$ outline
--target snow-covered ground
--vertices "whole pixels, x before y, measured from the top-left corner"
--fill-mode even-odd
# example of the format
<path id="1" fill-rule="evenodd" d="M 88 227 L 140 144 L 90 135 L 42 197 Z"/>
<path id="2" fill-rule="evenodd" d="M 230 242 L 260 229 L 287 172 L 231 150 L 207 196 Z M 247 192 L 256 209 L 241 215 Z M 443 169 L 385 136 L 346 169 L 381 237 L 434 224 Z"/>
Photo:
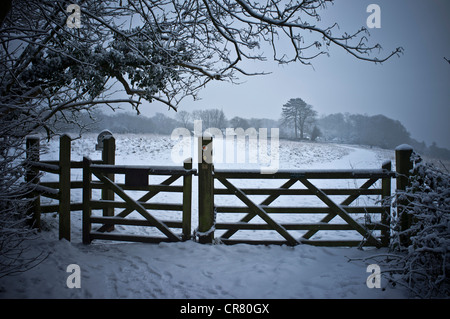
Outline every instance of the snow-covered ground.
<path id="1" fill-rule="evenodd" d="M 315 247 L 304 245 L 293 247 L 238 245 L 203 245 L 193 242 L 150 244 L 96 241 L 87 246 L 81 243 L 81 212 L 72 212 L 72 241 L 58 240 L 57 218 L 53 213 L 42 216 L 43 230 L 37 239 L 27 243 L 30 247 L 26 254 L 32 256 L 42 252 L 46 257 L 39 265 L 28 271 L 0 279 L 0 298 L 233 298 L 252 298 L 407 298 L 407 291 L 400 287 L 392 287 L 382 280 L 380 288 L 369 288 L 366 283 L 370 261 L 358 260 L 382 252 L 386 249 L 366 248 L 368 249 Z M 296 142 L 280 140 L 280 168 L 304 169 L 379 168 L 385 160 L 393 160 L 394 152 L 384 150 L 344 145 Z M 116 135 L 116 164 L 151 165 L 174 165 L 170 151 L 177 142 L 166 136 L 138 135 Z M 96 137 L 92 135 L 73 141 L 72 160 L 81 160 L 84 154 L 94 159 L 100 159 L 100 152 L 95 151 Z M 310 195 L 294 199 L 281 199 L 273 204 L 285 205 L 319 206 L 317 200 Z M 71 273 L 66 270 L 71 263 L 79 266 L 81 277 L 80 288 L 68 288 L 67 281 Z M 197 179 L 193 178 L 192 228 L 197 227 Z M 47 152 L 42 159 L 58 159 L 58 140 L 47 145 Z M 157 202 L 173 202 L 181 198 L 179 194 L 158 194 Z M 237 185 L 268 186 L 267 181 L 242 181 Z M 242 232 L 243 236 L 273 236 L 273 232 Z M 215 167 L 254 167 L 254 164 L 216 164 Z M 318 186 L 337 187 L 333 181 L 315 181 Z M 331 232 L 318 232 L 316 239 L 337 236 Z M 299 215 L 279 217 L 281 221 L 298 221 Z M 337 239 L 357 238 L 358 233 L 348 232 Z M 73 191 L 73 202 L 81 201 L 81 191 Z M 232 205 L 240 202 L 229 202 L 230 195 L 217 200 Z M 81 170 L 73 170 L 73 179 L 81 179 Z M 117 232 L 129 232 L 130 228 L 116 226 Z M 137 233 L 148 234 L 149 228 L 137 228 Z M 275 181 L 271 185 L 278 187 L 285 181 Z M 353 182 L 345 181 L 345 186 L 355 186 Z M 313 215 L 303 222 L 313 222 Z M 154 216 L 162 216 L 167 213 L 159 212 Z M 49 174 L 45 179 L 54 180 Z"/>

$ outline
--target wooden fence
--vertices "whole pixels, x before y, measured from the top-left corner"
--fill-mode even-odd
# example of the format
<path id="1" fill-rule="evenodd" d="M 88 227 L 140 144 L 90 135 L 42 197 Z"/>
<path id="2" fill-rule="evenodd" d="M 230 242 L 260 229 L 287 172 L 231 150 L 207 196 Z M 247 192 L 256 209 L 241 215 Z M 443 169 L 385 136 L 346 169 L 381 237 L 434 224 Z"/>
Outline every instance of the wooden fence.
<path id="1" fill-rule="evenodd" d="M 392 194 L 391 179 L 397 178 L 397 194 L 406 188 L 410 169 L 412 149 L 403 147 L 396 150 L 396 172 L 392 171 L 390 162 L 385 163 L 380 169 L 359 170 L 281 170 L 272 174 L 262 174 L 258 171 L 214 169 L 212 161 L 213 138 L 199 138 L 201 152 L 197 170 L 193 169 L 191 161 L 185 162 L 184 167 L 128 166 L 115 165 L 115 138 L 108 135 L 103 142 L 102 161 L 92 161 L 86 158 L 82 161 L 71 161 L 71 138 L 64 134 L 60 140 L 60 158 L 56 161 L 39 161 L 39 138 L 30 137 L 27 141 L 27 154 L 31 167 L 26 176 L 28 182 L 34 183 L 34 201 L 29 213 L 36 228 L 40 226 L 40 213 L 59 212 L 59 237 L 70 240 L 70 211 L 83 211 L 83 243 L 89 243 L 94 239 L 104 239 L 148 242 L 177 241 L 191 239 L 192 175 L 198 175 L 198 224 L 195 235 L 200 243 L 210 243 L 217 241 L 227 244 L 243 243 L 258 244 L 285 244 L 289 245 L 306 244 L 328 246 L 352 246 L 364 244 L 379 247 L 389 245 Z M 159 230 L 165 237 L 152 237 L 109 233 L 115 225 L 150 226 Z M 308 196 L 316 196 L 325 205 L 312 207 L 304 206 L 274 206 L 274 202 L 282 196 Z M 283 240 L 229 239 L 240 230 L 271 230 L 281 236 Z M 361 236 L 361 240 L 317 240 L 313 238 L 319 231 L 356 231 Z M 317 223 L 287 223 L 276 221 L 273 214 L 287 214 L 299 216 L 306 214 L 324 214 L 323 218 Z M 364 181 L 361 186 L 353 188 L 319 188 L 311 181 L 324 179 L 329 180 L 347 179 Z M 279 187 L 255 188 L 238 187 L 234 181 L 240 179 L 285 180 Z M 160 192 L 178 192 L 183 194 L 182 204 L 158 203 L 147 203 Z M 150 210 L 170 210 L 183 212 L 181 220 L 171 221 L 160 220 L 151 214 Z M 244 206 L 216 205 L 214 196 L 236 196 Z M 360 196 L 378 196 L 379 201 L 371 206 L 354 205 Z M 355 214 L 375 214 L 381 217 L 375 222 L 360 223 L 354 218 Z M 246 214 L 237 222 L 217 222 L 219 214 Z M 59 175 L 59 182 L 39 182 L 40 171 Z M 169 175 L 161 184 L 148 184 L 148 175 Z M 83 189 L 83 201 L 71 202 L 71 189 Z M 71 181 L 71 169 L 83 169 L 83 180 Z M 125 192 L 131 190 L 147 191 L 145 195 L 136 200 Z M 58 204 L 41 205 L 40 196 L 58 200 Z M 132 211 L 137 211 L 143 219 L 125 219 Z M 101 189 L 101 199 L 92 199 L 92 189 Z M 114 177 L 119 174 L 125 174 L 125 183 L 116 183 Z M 251 199 L 252 195 L 265 195 L 265 199 L 258 203 Z M 183 186 L 173 186 L 173 182 L 182 177 Z M 182 228 L 181 236 L 176 234 L 170 228 Z M 255 223 L 250 222 L 257 216 L 265 223 Z M 338 203 L 332 196 L 347 196 Z M 92 210 L 102 210 L 102 215 L 92 215 Z M 92 224 L 101 224 L 98 229 L 92 231 Z M 299 239 L 293 232 L 304 231 Z M 215 188 L 215 181 L 225 186 L 221 188 Z M 115 215 L 115 208 L 124 208 L 119 214 Z M 301 189 L 292 187 L 295 183 L 303 185 Z M 343 222 L 331 223 L 338 216 Z M 216 238 L 215 233 L 220 230 L 225 232 Z M 408 228 L 408 221 L 404 220 L 404 229 Z M 124 201 L 115 201 L 115 194 Z M 91 180 L 94 175 L 99 181 Z"/>
<path id="2" fill-rule="evenodd" d="M 58 213 L 59 217 L 59 238 L 71 241 L 71 230 L 70 217 L 72 211 L 81 211 L 83 202 L 71 202 L 71 189 L 82 189 L 83 185 L 81 180 L 71 180 L 71 169 L 82 169 L 83 161 L 71 161 L 71 145 L 72 139 L 69 135 L 65 134 L 60 137 L 59 154 L 59 160 L 40 160 L 40 138 L 33 136 L 28 137 L 26 141 L 27 155 L 27 164 L 29 169 L 26 175 L 26 181 L 31 184 L 34 191 L 30 194 L 34 199 L 32 205 L 28 214 L 31 218 L 31 224 L 36 228 L 40 228 L 40 215 L 43 213 Z M 115 138 L 111 135 L 103 140 L 102 155 L 102 160 L 92 162 L 95 164 L 114 164 L 115 160 Z M 58 175 L 58 182 L 46 182 L 40 181 L 41 172 Z M 41 197 L 46 197 L 59 201 L 55 204 L 45 205 L 41 204 Z M 111 199 L 111 193 L 109 192 L 103 192 L 102 199 Z M 111 215 L 111 209 L 105 208 L 105 215 Z"/>
<path id="3" fill-rule="evenodd" d="M 26 175 L 26 180 L 33 185 L 33 202 L 28 213 L 31 218 L 31 223 L 35 228 L 40 228 L 40 214 L 45 213 L 59 213 L 59 238 L 71 241 L 71 211 L 83 211 L 83 242 L 87 243 L 95 239 L 129 240 L 133 241 L 150 242 L 185 240 L 191 238 L 191 218 L 192 176 L 197 171 L 192 169 L 192 159 L 187 159 L 183 167 L 154 167 L 121 166 L 115 165 L 115 138 L 111 135 L 98 135 L 104 138 L 101 142 L 102 160 L 92 161 L 88 159 L 81 161 L 71 161 L 71 146 L 72 138 L 68 135 L 61 135 L 60 144 L 59 160 L 40 160 L 39 137 L 28 137 L 26 142 L 27 150 L 27 163 L 30 168 Z M 168 238 L 161 238 L 141 237 L 133 235 L 105 234 L 115 229 L 114 225 L 154 226 L 163 232 Z M 178 192 L 183 193 L 183 200 L 182 204 L 144 203 L 161 192 Z M 182 220 L 161 222 L 144 211 L 152 209 L 183 211 Z M 148 175 L 172 175 L 159 185 L 148 185 Z M 59 182 L 46 182 L 40 181 L 41 172 L 56 174 L 59 178 Z M 146 195 L 136 201 L 126 194 L 125 190 L 148 191 Z M 71 202 L 71 192 L 75 189 L 83 189 L 83 199 L 79 202 Z M 71 169 L 83 169 L 83 180 L 71 180 Z M 137 210 L 146 220 L 125 219 L 133 210 Z M 41 205 L 41 196 L 57 200 L 58 204 Z M 101 189 L 101 197 L 98 201 L 91 199 L 92 189 Z M 114 183 L 116 174 L 125 174 L 125 184 Z M 174 235 L 171 230 L 165 230 L 169 228 L 182 228 L 182 236 Z M 170 185 L 183 176 L 183 186 L 176 186 Z M 90 212 L 98 209 L 102 211 L 102 216 L 90 216 Z M 91 224 L 104 224 L 97 230 L 91 233 Z M 101 181 L 92 181 L 89 174 L 94 174 Z M 116 216 L 115 208 L 127 208 Z M 116 193 L 124 202 L 113 201 Z"/>

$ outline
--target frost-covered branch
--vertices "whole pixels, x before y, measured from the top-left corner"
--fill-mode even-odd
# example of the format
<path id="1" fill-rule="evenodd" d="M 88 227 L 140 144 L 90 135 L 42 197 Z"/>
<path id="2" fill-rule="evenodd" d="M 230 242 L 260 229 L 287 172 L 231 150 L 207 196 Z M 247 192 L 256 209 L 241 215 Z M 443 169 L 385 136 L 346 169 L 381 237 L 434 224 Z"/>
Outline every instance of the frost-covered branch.
<path id="1" fill-rule="evenodd" d="M 67 15 L 65 1 L 15 0 L 1 27 L 2 57 L 4 61 L 0 70 L 2 77 L 0 89 L 1 105 L 15 105 L 30 101 L 30 96 L 23 93 L 32 88 L 39 88 L 32 97 L 40 100 L 39 104 L 44 105 L 52 100 L 79 95 L 80 101 L 85 100 L 84 93 L 94 98 L 102 95 L 110 82 L 115 81 L 121 85 L 125 94 L 149 101 L 162 101 L 175 111 L 179 102 L 188 96 L 196 98 L 200 89 L 212 80 L 237 81 L 237 75 L 259 75 L 264 73 L 245 70 L 240 64 L 245 60 L 265 61 L 264 42 L 272 47 L 274 59 L 280 63 L 299 62 L 307 64 L 320 55 L 329 53 L 324 48 L 334 45 L 339 46 L 357 58 L 373 62 L 382 62 L 400 52 L 400 47 L 384 57 L 371 56 L 372 50 L 380 48 L 379 44 L 367 45 L 367 30 L 362 28 L 353 33 L 334 35 L 337 24 L 319 26 L 321 10 L 328 10 L 329 0 L 291 1 L 287 2 L 276 0 L 264 3 L 255 3 L 244 0 L 233 1 L 223 0 L 166 0 L 152 1 L 140 0 L 116 1 L 101 1 L 85 0 L 80 2 L 82 27 L 78 29 L 71 29 L 66 26 Z M 289 40 L 294 55 L 289 57 L 290 50 L 283 47 L 282 36 Z"/>

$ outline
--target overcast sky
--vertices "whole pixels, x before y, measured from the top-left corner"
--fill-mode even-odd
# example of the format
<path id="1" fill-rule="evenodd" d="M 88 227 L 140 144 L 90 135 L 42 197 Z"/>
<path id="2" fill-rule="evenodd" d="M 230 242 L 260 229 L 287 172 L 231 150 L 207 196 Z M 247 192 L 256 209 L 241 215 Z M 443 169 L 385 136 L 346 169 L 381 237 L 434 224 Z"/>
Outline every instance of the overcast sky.
<path id="1" fill-rule="evenodd" d="M 382 114 L 401 121 L 414 138 L 429 145 L 434 141 L 440 146 L 450 148 L 450 106 L 450 64 L 444 60 L 444 56 L 450 59 L 450 0 L 336 0 L 334 5 L 326 10 L 323 22 L 334 21 L 339 22 L 340 30 L 336 35 L 346 32 L 351 33 L 364 26 L 369 15 L 366 11 L 368 4 L 378 4 L 381 9 L 381 29 L 370 29 L 370 43 L 380 43 L 383 48 L 379 56 L 383 57 L 399 46 L 404 47 L 404 54 L 399 57 L 393 57 L 382 65 L 358 60 L 339 48 L 331 48 L 330 57 L 322 56 L 313 61 L 313 68 L 298 63 L 281 66 L 270 62 L 258 64 L 258 71 L 271 71 L 270 75 L 240 79 L 246 83 L 237 85 L 221 82 L 210 83 L 200 94 L 201 101 L 184 100 L 178 109 L 189 111 L 208 108 L 222 108 L 229 119 L 235 116 L 279 119 L 282 106 L 291 98 L 301 98 L 311 105 L 321 114 L 344 112 L 373 115 Z M 154 103 L 141 106 L 142 114 L 150 116 L 158 112 L 170 115 L 166 106 Z"/>

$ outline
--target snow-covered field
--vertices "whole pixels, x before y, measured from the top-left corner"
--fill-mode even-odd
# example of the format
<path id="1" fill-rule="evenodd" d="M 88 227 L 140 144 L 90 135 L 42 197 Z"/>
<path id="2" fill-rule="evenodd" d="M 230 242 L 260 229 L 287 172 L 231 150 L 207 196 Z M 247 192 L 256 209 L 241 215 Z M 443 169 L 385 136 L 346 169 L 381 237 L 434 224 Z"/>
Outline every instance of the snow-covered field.
<path id="1" fill-rule="evenodd" d="M 26 272 L 0 279 L 0 298 L 233 298 L 277 298 L 407 298 L 407 291 L 399 287 L 392 287 L 382 280 L 380 288 L 368 288 L 366 282 L 370 261 L 354 260 L 381 253 L 384 249 L 329 248 L 300 245 L 293 247 L 238 245 L 203 245 L 193 242 L 150 244 L 96 241 L 87 246 L 81 243 L 81 212 L 72 212 L 72 242 L 58 240 L 58 218 L 52 214 L 42 215 L 43 230 L 37 239 L 26 243 L 32 248 L 26 253 L 31 256 L 42 252 L 46 258 L 36 267 Z M 394 152 L 384 150 L 345 145 L 281 141 L 279 151 L 279 168 L 319 169 L 381 168 L 382 162 L 394 159 Z M 151 165 L 175 165 L 172 160 L 171 151 L 176 143 L 168 136 L 138 135 L 116 135 L 116 164 Z M 81 160 L 85 155 L 98 160 L 102 154 L 95 150 L 96 136 L 92 135 L 73 141 L 72 160 Z M 288 206 L 318 206 L 320 201 L 311 196 L 279 198 L 273 205 Z M 81 288 L 68 288 L 67 280 L 71 273 L 66 271 L 70 264 L 78 264 L 81 275 Z M 349 232 L 320 232 L 314 238 L 356 239 L 360 234 Z M 279 239 L 273 232 L 240 231 L 234 236 Z M 270 184 L 266 181 L 237 181 L 238 186 L 269 186 L 279 187 L 284 181 L 275 179 Z M 58 140 L 42 145 L 48 149 L 41 159 L 58 159 Z M 355 186 L 354 181 L 315 181 L 316 186 L 336 187 Z M 193 178 L 193 191 L 192 228 L 197 227 L 197 179 Z M 166 193 L 155 196 L 155 202 L 179 202 L 181 194 Z M 253 164 L 223 164 L 215 164 L 215 168 L 238 167 L 259 168 Z M 240 200 L 230 202 L 231 196 L 222 196 L 217 199 L 221 204 L 238 205 Z M 281 221 L 299 221 L 297 216 L 276 216 Z M 72 201 L 77 202 L 81 201 L 81 191 L 73 191 Z M 73 179 L 81 179 L 81 170 L 73 170 Z M 323 216 L 309 216 L 302 222 L 312 222 Z M 149 234 L 149 227 L 135 230 L 140 234 Z M 130 228 L 116 226 L 117 232 L 129 232 Z M 155 216 L 170 219 L 165 212 L 156 212 Z M 49 175 L 42 179 L 56 180 Z M 237 215 L 232 221 L 238 220 L 243 215 Z M 151 176 L 151 183 L 159 181 Z"/>

